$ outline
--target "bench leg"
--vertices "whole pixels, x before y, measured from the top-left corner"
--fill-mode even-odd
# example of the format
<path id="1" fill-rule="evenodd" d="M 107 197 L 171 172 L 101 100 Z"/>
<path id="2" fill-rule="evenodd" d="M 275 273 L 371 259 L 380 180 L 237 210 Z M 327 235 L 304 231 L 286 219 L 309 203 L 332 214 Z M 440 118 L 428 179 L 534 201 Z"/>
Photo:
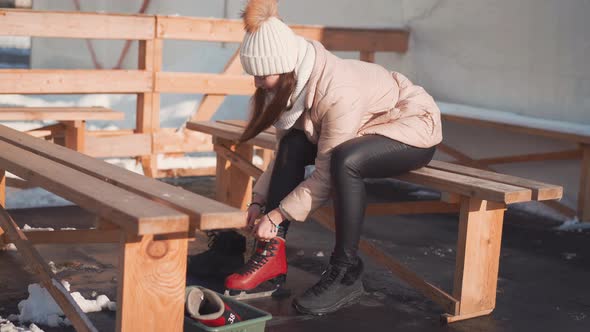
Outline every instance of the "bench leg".
<path id="1" fill-rule="evenodd" d="M 459 308 L 457 313 L 446 315 L 442 318 L 448 323 L 471 318 L 488 314 L 492 312 L 495 306 L 503 220 L 504 212 L 506 208 L 503 204 L 473 198 L 463 197 L 461 203 L 455 275 L 453 297 L 459 300 Z"/>
<path id="2" fill-rule="evenodd" d="M 71 149 L 79 152 L 84 153 L 85 147 L 85 129 L 86 121 L 82 120 L 77 121 L 65 121 L 65 146 Z"/>
<path id="3" fill-rule="evenodd" d="M 188 234 L 183 234 L 177 238 L 160 239 L 153 236 L 144 236 L 138 239 L 123 236 L 121 242 L 121 250 L 119 266 L 117 304 L 118 308 L 117 319 L 117 331 L 182 331 L 183 329 L 186 263 Z"/>
<path id="4" fill-rule="evenodd" d="M 581 170 L 580 187 L 578 199 L 578 217 L 581 221 L 585 221 L 590 222 L 590 145 L 584 144 L 581 145 L 582 153 Z"/>
<path id="5" fill-rule="evenodd" d="M 245 173 L 239 168 L 223 157 L 218 154 L 217 158 L 216 173 L 216 199 L 229 205 L 245 210 L 251 198 L 252 192 L 252 181 L 251 176 Z M 246 144 L 237 145 L 230 141 L 218 138 L 214 138 L 214 146 L 222 146 L 234 152 L 245 160 L 251 161 L 253 156 L 253 146 Z"/>
<path id="6" fill-rule="evenodd" d="M 5 207 L 6 187 L 6 177 L 5 172 L 4 170 L 0 170 L 0 204 L 3 208 Z M 0 228 L 0 247 L 7 244 L 7 242 L 5 234 L 2 228 Z"/>

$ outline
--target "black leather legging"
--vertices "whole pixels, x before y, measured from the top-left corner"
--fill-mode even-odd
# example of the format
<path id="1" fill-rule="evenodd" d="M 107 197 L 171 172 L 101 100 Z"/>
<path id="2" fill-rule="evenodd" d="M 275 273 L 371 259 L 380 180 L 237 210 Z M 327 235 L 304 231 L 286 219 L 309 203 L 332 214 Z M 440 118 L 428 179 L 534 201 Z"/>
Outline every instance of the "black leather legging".
<path id="1" fill-rule="evenodd" d="M 435 147 L 427 148 L 416 148 L 386 137 L 378 135 L 367 135 L 352 139 L 341 144 L 332 151 L 330 171 L 333 191 L 333 201 L 335 213 L 336 241 L 332 258 L 333 262 L 347 265 L 356 263 L 358 244 L 361 234 L 366 205 L 366 191 L 363 179 L 368 178 L 384 178 L 389 177 L 425 166 L 431 161 L 435 151 Z M 292 191 L 304 178 L 305 166 L 313 164 L 317 151 L 317 146 L 308 141 L 303 131 L 297 130 L 292 130 L 280 140 L 269 188 L 267 202 L 267 211 L 277 208 L 280 201 Z M 285 236 L 290 223 L 286 221 L 282 224 L 284 233 L 279 235 Z"/>

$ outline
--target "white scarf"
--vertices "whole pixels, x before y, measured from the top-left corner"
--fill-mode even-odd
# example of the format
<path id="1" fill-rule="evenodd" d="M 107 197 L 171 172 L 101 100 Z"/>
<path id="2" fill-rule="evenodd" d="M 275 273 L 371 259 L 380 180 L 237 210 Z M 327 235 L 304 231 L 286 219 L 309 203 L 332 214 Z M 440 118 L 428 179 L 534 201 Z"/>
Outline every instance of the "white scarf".
<path id="1" fill-rule="evenodd" d="M 307 83 L 311 75 L 315 62 L 315 50 L 312 44 L 303 38 L 299 37 L 298 57 L 297 64 L 295 68 L 295 76 L 297 80 L 295 89 L 288 102 L 287 108 L 292 107 L 289 109 L 284 110 L 279 119 L 275 122 L 274 126 L 275 128 L 285 130 L 291 128 L 305 110 L 305 98 L 307 90 Z"/>

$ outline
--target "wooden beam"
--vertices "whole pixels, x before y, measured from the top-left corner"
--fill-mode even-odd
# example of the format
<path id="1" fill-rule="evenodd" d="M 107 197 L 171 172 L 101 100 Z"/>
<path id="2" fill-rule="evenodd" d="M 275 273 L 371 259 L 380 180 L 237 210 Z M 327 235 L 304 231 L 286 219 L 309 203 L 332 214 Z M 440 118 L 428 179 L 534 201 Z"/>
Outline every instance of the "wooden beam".
<path id="1" fill-rule="evenodd" d="M 181 211 L 189 215 L 192 226 L 202 230 L 208 230 L 226 228 L 240 228 L 245 226 L 246 219 L 244 212 L 216 201 L 176 187 L 146 177 L 126 170 L 114 165 L 98 161 L 92 157 L 77 153 L 65 148 L 42 140 L 36 139 L 10 128 L 0 125 L 0 139 L 43 157 L 57 162 L 70 168 L 107 182 L 124 190 L 143 196 L 150 200 L 152 205 L 156 202 L 171 207 L 176 210 Z"/>
<path id="2" fill-rule="evenodd" d="M 204 168 L 184 168 L 166 169 L 158 170 L 157 178 L 171 178 L 184 177 L 207 176 L 212 176 L 216 174 L 216 167 L 206 167 Z M 227 228 L 223 227 L 223 222 L 216 223 L 221 227 L 218 228 Z"/>
<path id="3" fill-rule="evenodd" d="M 119 243 L 121 231 L 119 230 L 57 230 L 55 231 L 38 231 L 26 232 L 29 242 L 33 244 L 82 244 Z"/>
<path id="4" fill-rule="evenodd" d="M 473 198 L 463 197 L 461 206 L 455 275 L 453 297 L 460 301 L 459 310 L 455 315 L 469 318 L 471 313 L 490 312 L 495 306 L 503 220 L 505 205 Z"/>
<path id="5" fill-rule="evenodd" d="M 78 120 L 76 121 L 64 121 L 65 129 L 65 146 L 73 150 L 81 153 L 85 153 L 85 136 L 86 122 Z"/>
<path id="6" fill-rule="evenodd" d="M 260 149 L 262 150 L 261 157 L 263 161 L 262 169 L 265 170 L 268 168 L 271 162 L 274 157 L 274 151 L 269 149 Z"/>
<path id="7" fill-rule="evenodd" d="M 519 133 L 546 137 L 578 143 L 590 144 L 590 136 L 581 134 L 571 133 L 556 130 L 552 130 L 541 128 L 528 127 L 506 122 L 500 122 L 467 117 L 447 114 L 441 114 L 442 119 L 472 126 L 475 125 L 510 131 Z"/>
<path id="8" fill-rule="evenodd" d="M 48 159 L 19 148 L 0 140 L 0 167 L 30 182 L 56 194 L 100 216 L 113 221 L 132 234 L 158 234 L 175 233 L 188 230 L 188 217 L 174 209 L 162 205 L 108 183 L 103 179 L 96 178 Z M 49 144 L 41 140 L 35 139 L 21 133 L 21 136 Z M 104 162 L 93 161 L 100 164 Z"/>
<path id="9" fill-rule="evenodd" d="M 153 86 L 151 73 L 146 71 L 132 70 L 60 70 L 54 69 L 50 70 L 46 69 L 6 69 L 0 71 L 0 91 L 5 94 L 75 94 L 98 93 L 127 93 L 150 92 Z"/>
<path id="10" fill-rule="evenodd" d="M 242 171 L 237 165 L 226 159 L 221 155 L 217 154 L 216 177 L 216 199 L 219 201 L 245 211 L 252 195 L 252 180 L 250 176 Z M 246 161 L 252 160 L 253 154 L 253 147 L 247 144 L 235 145 L 230 141 L 219 138 L 215 138 L 214 145 L 221 145 L 234 152 Z"/>
<path id="11" fill-rule="evenodd" d="M 44 138 L 48 137 L 52 135 L 52 131 L 48 130 L 30 130 L 26 132 L 26 133 L 36 138 Z"/>
<path id="12" fill-rule="evenodd" d="M 496 164 L 518 163 L 523 162 L 541 161 L 554 160 L 571 160 L 580 159 L 582 154 L 580 149 L 575 149 L 577 150 L 573 150 L 554 152 L 542 153 L 528 154 L 513 156 L 505 156 L 489 158 L 477 159 L 476 161 L 478 164 L 486 166 Z"/>
<path id="13" fill-rule="evenodd" d="M 437 146 L 437 150 L 442 152 L 456 159 L 459 163 L 471 166 L 475 166 L 477 163 L 475 160 L 463 153 L 456 149 L 451 147 L 446 144 L 442 143 L 438 145 Z"/>
<path id="14" fill-rule="evenodd" d="M 120 120 L 124 119 L 124 112 L 118 112 L 102 107 L 0 107 L 0 120 L 7 121 L 25 121 L 46 120 L 65 121 L 88 120 Z"/>
<path id="15" fill-rule="evenodd" d="M 230 95 L 244 95 L 251 96 L 255 91 L 254 81 L 251 77 L 244 75 L 224 75 L 204 73 L 172 72 L 156 72 L 155 92 L 166 93 L 190 93 L 207 94 Z"/>
<path id="16" fill-rule="evenodd" d="M 159 130 L 160 124 L 160 94 L 155 91 L 151 91 L 146 93 L 141 93 L 137 95 L 136 112 L 137 116 L 136 121 L 136 132 L 142 134 L 148 134 L 152 135 Z M 155 72 L 161 71 L 162 67 L 162 52 L 163 42 L 160 38 L 155 40 L 140 41 L 138 51 L 138 69 L 142 70 L 146 70 L 152 73 L 152 79 L 155 87 Z M 158 169 L 157 160 L 157 156 L 154 152 L 153 144 L 151 144 L 149 154 L 143 154 L 139 157 L 145 175 L 149 177 L 156 177 Z"/>
<path id="17" fill-rule="evenodd" d="M 103 137 L 116 136 L 127 135 L 131 135 L 135 133 L 135 130 L 131 129 L 122 129 L 118 130 L 93 130 L 87 131 L 86 135 L 92 137 Z"/>
<path id="18" fill-rule="evenodd" d="M 9 238 L 16 246 L 20 255 L 24 258 L 26 265 L 32 269 L 36 278 L 49 293 L 65 314 L 77 331 L 98 331 L 77 304 L 71 296 L 55 278 L 54 274 L 34 247 L 29 242 L 26 236 L 2 206 L 0 208 L 0 225 L 6 231 Z"/>
<path id="19" fill-rule="evenodd" d="M 218 109 L 223 103 L 225 99 L 226 95 L 213 95 L 209 94 L 204 96 L 197 110 L 191 117 L 190 121 L 202 121 L 209 120 Z M 242 74 L 243 69 L 240 62 L 239 47 L 224 68 L 222 75 L 237 75 Z"/>
<path id="20" fill-rule="evenodd" d="M 457 213 L 459 210 L 459 204 L 451 204 L 439 201 L 416 201 L 414 202 L 377 203 L 369 204 L 367 206 L 365 216 L 372 216 L 395 215 L 414 214 L 425 214 L 448 213 Z"/>
<path id="21" fill-rule="evenodd" d="M 96 136 L 90 135 L 86 137 L 85 154 L 97 158 L 128 157 L 147 155 L 151 154 L 152 140 L 150 134 L 129 134 L 131 135 L 108 136 Z"/>
<path id="22" fill-rule="evenodd" d="M 365 239 L 359 240 L 359 249 L 368 256 L 373 259 L 382 266 L 386 268 L 399 278 L 415 288 L 425 296 L 438 304 L 448 312 L 455 313 L 458 311 L 458 300 L 441 289 L 431 284 L 388 255 Z M 335 231 L 334 218 L 330 208 L 324 206 L 314 213 L 312 217 L 316 220 L 323 226 L 334 232 Z"/>
<path id="23" fill-rule="evenodd" d="M 209 134 L 216 137 L 231 141 L 235 143 L 239 138 L 243 132 L 243 128 L 218 122 L 188 122 L 186 126 L 187 129 L 193 130 Z M 275 135 L 264 132 L 245 143 L 268 149 L 274 150 L 276 147 L 276 139 Z"/>
<path id="24" fill-rule="evenodd" d="M 252 164 L 250 160 L 246 160 L 235 152 L 220 144 L 216 144 L 214 147 L 214 151 L 218 154 L 217 155 L 228 161 L 234 166 L 238 168 L 244 173 L 256 179 L 259 178 L 263 171 L 257 167 Z"/>
<path id="25" fill-rule="evenodd" d="M 441 144 L 440 146 L 444 147 L 444 149 L 448 149 L 445 153 L 448 151 L 453 151 L 457 153 L 458 158 L 462 159 L 460 162 L 464 164 L 473 165 L 473 167 L 482 168 L 480 169 L 491 171 L 495 171 L 491 167 L 479 164 L 477 161 L 462 153 L 461 152 L 446 145 Z M 549 201 L 542 201 L 543 204 L 552 208 L 568 217 L 572 218 L 572 217 L 576 216 L 576 210 L 569 207 L 556 201 L 547 200 Z M 539 196 L 536 196 L 538 200 Z M 532 195 L 531 197 L 536 197 Z"/>
<path id="26" fill-rule="evenodd" d="M 179 332 L 183 331 L 185 290 L 186 282 L 185 277 L 186 271 L 188 236 L 186 231 L 177 239 L 159 239 L 153 236 L 144 236 L 138 239 L 121 238 L 120 255 L 117 295 L 117 331 L 174 331 Z"/>
<path id="27" fill-rule="evenodd" d="M 138 40 L 154 38 L 154 30 L 155 20 L 154 16 L 138 15 L 106 14 L 74 12 L 42 11 L 2 9 L 0 13 L 0 31 L 2 35 L 15 36 L 23 36 L 69 38 L 106 39 Z"/>
<path id="28" fill-rule="evenodd" d="M 6 174 L 5 170 L 1 169 L 0 170 L 0 207 L 4 208 L 5 207 L 6 195 Z M 0 225 L 0 247 L 5 245 L 9 242 L 6 239 L 5 233 L 3 229 L 2 230 L 2 225 Z"/>
<path id="29" fill-rule="evenodd" d="M 590 222 L 590 144 L 582 144 L 581 148 L 583 152 L 583 158 L 582 156 L 581 166 L 580 187 L 578 201 L 578 209 L 577 213 L 580 220 Z"/>
<path id="30" fill-rule="evenodd" d="M 361 51 L 360 54 L 360 60 L 363 61 L 371 63 L 374 63 L 375 61 L 375 52 L 367 51 Z"/>
<path id="31" fill-rule="evenodd" d="M 408 31 L 400 29 L 371 29 L 337 28 L 307 25 L 290 25 L 294 32 L 306 38 L 321 41 L 329 49 L 335 51 L 370 51 L 393 52 L 406 52 L 408 48 Z M 182 17 L 157 16 L 157 37 L 168 39 L 179 39 L 222 42 L 242 42 L 244 35 L 243 22 L 239 20 Z"/>
<path id="32" fill-rule="evenodd" d="M 32 185 L 28 182 L 21 179 L 10 177 L 6 177 L 5 184 L 8 188 L 9 187 L 20 189 L 28 189 L 36 187 Z"/>
<path id="33" fill-rule="evenodd" d="M 153 134 L 153 149 L 155 153 L 178 153 L 201 152 L 208 152 L 213 150 L 212 139 L 210 135 L 190 130 L 182 130 L 178 131 L 173 128 L 163 128 Z"/>

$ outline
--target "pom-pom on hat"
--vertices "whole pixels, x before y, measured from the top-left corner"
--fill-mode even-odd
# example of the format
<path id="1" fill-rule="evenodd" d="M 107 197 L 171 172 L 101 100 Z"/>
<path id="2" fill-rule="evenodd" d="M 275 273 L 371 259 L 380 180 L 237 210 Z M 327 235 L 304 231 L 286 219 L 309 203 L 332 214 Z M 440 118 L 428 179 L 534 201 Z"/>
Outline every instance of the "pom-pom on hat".
<path id="1" fill-rule="evenodd" d="M 240 58 L 243 68 L 248 74 L 256 76 L 264 76 L 292 72 L 296 66 L 298 54 L 299 38 L 286 24 L 282 22 L 278 16 L 278 5 L 276 0 L 250 0 L 247 4 L 245 9 L 242 15 L 246 32 L 240 50 Z"/>

